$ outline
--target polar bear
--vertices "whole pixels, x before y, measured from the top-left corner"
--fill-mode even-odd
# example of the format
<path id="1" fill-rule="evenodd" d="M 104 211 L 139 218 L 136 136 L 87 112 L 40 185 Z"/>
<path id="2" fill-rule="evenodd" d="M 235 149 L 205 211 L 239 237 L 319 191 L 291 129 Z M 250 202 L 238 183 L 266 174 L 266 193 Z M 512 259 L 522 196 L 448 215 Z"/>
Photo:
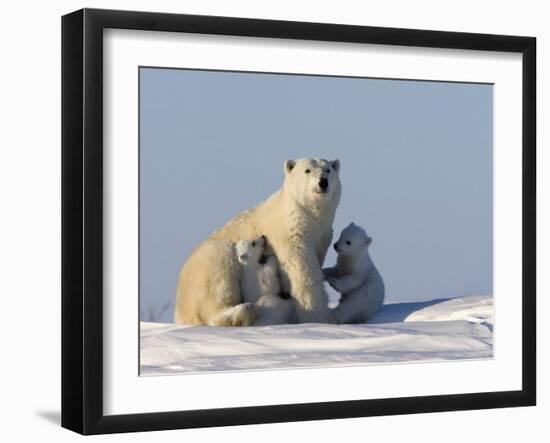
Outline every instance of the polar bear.
<path id="1" fill-rule="evenodd" d="M 210 319 L 208 323 L 209 326 L 250 326 L 254 324 L 258 321 L 259 313 L 257 306 L 251 303 L 242 303 L 227 309 Z"/>
<path id="2" fill-rule="evenodd" d="M 261 263 L 263 252 L 267 245 L 267 239 L 263 234 L 261 237 L 250 240 L 241 240 L 237 242 L 235 247 L 238 260 L 242 268 L 240 284 L 242 300 L 246 303 L 256 303 L 263 295 L 278 295 L 281 289 L 278 274 L 277 259 L 273 256 L 268 256 L 264 264 Z"/>
<path id="3" fill-rule="evenodd" d="M 358 323 L 365 322 L 383 305 L 385 294 L 385 287 L 381 275 L 371 260 L 368 250 L 372 240 L 361 227 L 352 223 L 343 230 L 339 239 L 333 246 L 338 254 L 336 267 L 324 268 L 323 272 L 329 283 L 334 289 L 342 294 L 339 305 L 334 309 L 335 318 L 338 323 Z"/>
<path id="4" fill-rule="evenodd" d="M 252 240 L 242 240 L 236 243 L 237 258 L 242 267 L 241 280 L 241 293 L 244 303 L 253 303 L 257 311 L 258 317 L 253 326 L 285 324 L 293 322 L 295 309 L 293 299 L 289 298 L 283 299 L 280 294 L 281 288 L 278 275 L 277 259 L 273 256 L 266 257 L 265 265 L 261 263 L 262 255 L 267 244 L 267 238 L 263 236 Z"/>
<path id="5" fill-rule="evenodd" d="M 298 322 L 332 322 L 321 267 L 332 238 L 332 226 L 341 193 L 341 185 L 339 177 L 340 161 L 310 158 L 284 161 L 284 180 L 281 188 L 268 198 L 254 207 L 237 215 L 196 247 L 183 265 L 178 278 L 174 319 L 176 323 L 193 324 L 208 324 L 214 319 L 224 317 L 224 312 L 242 304 L 239 283 L 239 265 L 233 250 L 234 244 L 240 240 L 254 238 L 264 234 L 270 241 L 265 255 L 275 255 L 279 262 L 282 291 L 292 295 L 296 302 L 296 313 Z M 239 312 L 247 318 L 233 318 L 237 323 L 246 324 L 253 322 L 250 317 L 250 309 L 239 308 Z"/>

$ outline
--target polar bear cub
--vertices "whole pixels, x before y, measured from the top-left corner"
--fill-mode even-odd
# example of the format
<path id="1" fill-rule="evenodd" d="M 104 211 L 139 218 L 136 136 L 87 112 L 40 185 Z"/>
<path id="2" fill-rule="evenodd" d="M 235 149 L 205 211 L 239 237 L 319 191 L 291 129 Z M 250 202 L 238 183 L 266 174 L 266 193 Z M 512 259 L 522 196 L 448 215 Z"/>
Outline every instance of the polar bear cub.
<path id="1" fill-rule="evenodd" d="M 368 250 L 372 240 L 361 227 L 352 223 L 344 229 L 334 247 L 338 254 L 336 267 L 322 269 L 328 282 L 334 289 L 342 294 L 339 305 L 333 310 L 338 323 L 358 323 L 365 322 L 374 315 L 383 303 L 385 294 L 385 287 L 381 276 L 371 260 Z"/>
<path id="2" fill-rule="evenodd" d="M 265 264 L 260 263 L 263 253 L 267 243 L 266 237 L 262 235 L 261 237 L 250 240 L 242 240 L 237 242 L 235 247 L 238 261 L 241 265 L 241 294 L 244 303 L 255 303 L 264 295 L 271 295 L 280 293 L 280 285 L 278 275 L 278 267 L 276 258 L 272 256 L 267 257 Z"/>
<path id="3" fill-rule="evenodd" d="M 243 303 L 254 304 L 258 312 L 258 317 L 252 325 L 274 325 L 294 322 L 295 307 L 292 299 L 283 299 L 280 294 L 281 288 L 278 272 L 278 265 L 276 257 L 272 256 L 267 257 L 265 264 L 261 263 L 262 254 L 266 248 L 267 240 L 264 235 L 258 238 L 250 240 L 241 240 L 236 243 L 237 258 L 242 267 L 241 280 L 241 292 Z"/>

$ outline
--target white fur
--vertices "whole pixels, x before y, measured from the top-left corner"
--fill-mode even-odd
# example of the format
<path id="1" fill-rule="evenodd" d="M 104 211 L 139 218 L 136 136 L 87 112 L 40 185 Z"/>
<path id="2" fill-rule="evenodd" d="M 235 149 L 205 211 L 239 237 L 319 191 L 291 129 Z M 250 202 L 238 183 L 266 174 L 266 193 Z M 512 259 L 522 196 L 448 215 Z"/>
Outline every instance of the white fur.
<path id="1" fill-rule="evenodd" d="M 384 283 L 380 274 L 374 265 L 369 254 L 368 249 L 372 240 L 361 227 L 351 223 L 342 233 L 339 239 L 334 246 L 338 254 L 337 265 L 323 270 L 328 282 L 334 289 L 342 294 L 339 305 L 335 308 L 334 313 L 338 323 L 362 323 L 371 318 L 384 302 L 385 290 Z"/>
<path id="2" fill-rule="evenodd" d="M 263 236 L 256 239 L 239 241 L 236 245 L 236 251 L 238 259 L 242 266 L 241 283 L 241 294 L 245 303 L 254 303 L 258 313 L 258 319 L 254 322 L 254 326 L 265 325 L 285 324 L 294 322 L 294 315 L 295 307 L 292 299 L 284 299 L 280 297 L 281 288 L 278 275 L 277 259 L 273 256 L 268 257 L 264 265 L 260 261 L 267 242 Z"/>
<path id="3" fill-rule="evenodd" d="M 208 324 L 211 326 L 250 326 L 256 322 L 259 316 L 258 308 L 252 303 L 242 303 L 226 309 L 210 319 Z"/>
<path id="4" fill-rule="evenodd" d="M 269 256 L 265 264 L 261 264 L 260 261 L 266 245 L 265 237 L 261 237 L 251 240 L 241 240 L 236 243 L 236 248 L 237 257 L 242 269 L 241 276 L 241 295 L 244 303 L 256 303 L 262 295 L 279 294 L 281 288 L 279 282 L 277 261 L 274 256 Z"/>
<path id="5" fill-rule="evenodd" d="M 182 267 L 178 282 L 175 315 L 175 322 L 189 324 L 206 324 L 242 302 L 239 285 L 240 269 L 233 246 L 238 240 L 254 238 L 264 234 L 268 240 L 266 255 L 276 255 L 279 264 L 282 290 L 292 295 L 296 303 L 297 320 L 301 322 L 329 322 L 333 321 L 328 305 L 328 298 L 324 287 L 321 267 L 332 238 L 332 225 L 340 197 L 339 162 L 320 159 L 301 159 L 296 161 L 287 160 L 284 165 L 285 178 L 282 187 L 270 197 L 253 208 L 239 214 L 214 233 L 194 250 Z M 324 193 L 321 184 L 327 185 Z"/>

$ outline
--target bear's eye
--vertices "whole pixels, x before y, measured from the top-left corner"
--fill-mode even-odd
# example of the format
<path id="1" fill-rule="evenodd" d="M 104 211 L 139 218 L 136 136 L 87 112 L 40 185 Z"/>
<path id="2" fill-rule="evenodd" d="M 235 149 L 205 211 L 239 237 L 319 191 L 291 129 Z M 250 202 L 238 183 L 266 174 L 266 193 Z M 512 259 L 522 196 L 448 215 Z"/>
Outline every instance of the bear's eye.
<path id="1" fill-rule="evenodd" d="M 310 169 L 306 169 L 305 172 L 307 174 L 309 174 L 311 172 Z"/>
<path id="2" fill-rule="evenodd" d="M 256 241 L 252 242 L 252 247 L 255 247 L 256 246 L 256 242 L 254 242 Z"/>
<path id="3" fill-rule="evenodd" d="M 351 242 L 350 241 L 346 241 L 347 246 L 348 245 L 351 245 Z"/>
<path id="4" fill-rule="evenodd" d="M 327 174 L 330 173 L 330 169 L 327 169 L 326 172 Z"/>

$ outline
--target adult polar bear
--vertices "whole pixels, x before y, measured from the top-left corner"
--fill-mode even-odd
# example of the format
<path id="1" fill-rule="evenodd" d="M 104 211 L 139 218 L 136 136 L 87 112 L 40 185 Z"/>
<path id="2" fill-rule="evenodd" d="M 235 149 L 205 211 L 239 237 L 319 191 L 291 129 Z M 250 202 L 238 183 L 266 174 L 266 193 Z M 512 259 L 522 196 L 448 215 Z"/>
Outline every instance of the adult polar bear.
<path id="1" fill-rule="evenodd" d="M 284 181 L 282 187 L 267 199 L 254 207 L 237 215 L 195 248 L 181 269 L 178 281 L 174 319 L 176 323 L 222 325 L 249 325 L 254 322 L 256 314 L 249 304 L 243 304 L 239 286 L 240 269 L 233 246 L 238 241 L 266 235 L 268 242 L 267 255 L 275 255 L 279 261 L 282 290 L 295 297 L 297 308 L 297 318 L 299 322 L 334 322 L 328 307 L 328 297 L 324 287 L 324 280 L 321 268 L 332 239 L 332 226 L 341 191 L 339 175 L 339 160 L 329 161 L 322 159 L 285 160 L 284 167 Z"/>

